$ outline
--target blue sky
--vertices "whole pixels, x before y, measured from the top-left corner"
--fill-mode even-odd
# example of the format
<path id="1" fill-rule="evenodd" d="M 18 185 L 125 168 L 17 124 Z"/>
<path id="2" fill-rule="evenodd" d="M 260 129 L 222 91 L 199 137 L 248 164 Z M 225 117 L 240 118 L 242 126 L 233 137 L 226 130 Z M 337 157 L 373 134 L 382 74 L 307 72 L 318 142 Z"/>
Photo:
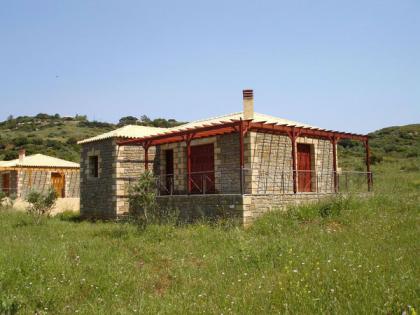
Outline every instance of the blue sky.
<path id="1" fill-rule="evenodd" d="M 387 126 L 420 122 L 420 0 L 284 1 L 87 1 L 21 1 L 0 2 L 0 120 L 10 115 L 30 115 L 42 112 L 66 115 L 85 114 L 91 119 L 114 122 L 126 115 L 173 118 L 188 121 L 242 110 L 242 88 L 254 88 L 256 111 L 308 123 L 330 129 L 355 132 L 366 132 Z"/>

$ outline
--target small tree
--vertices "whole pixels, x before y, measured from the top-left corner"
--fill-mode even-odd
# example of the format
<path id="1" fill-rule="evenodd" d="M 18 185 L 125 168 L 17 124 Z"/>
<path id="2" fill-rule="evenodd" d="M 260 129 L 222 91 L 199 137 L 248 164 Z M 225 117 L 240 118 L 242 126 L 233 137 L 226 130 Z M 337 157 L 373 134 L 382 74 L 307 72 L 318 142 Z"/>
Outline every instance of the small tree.
<path id="1" fill-rule="evenodd" d="M 51 211 L 55 205 L 57 197 L 57 193 L 52 186 L 45 194 L 35 191 L 31 191 L 26 198 L 26 201 L 30 204 L 27 208 L 27 213 L 33 216 L 36 224 L 40 224 L 42 217 L 49 217 Z"/>
<path id="2" fill-rule="evenodd" d="M 1 191 L 0 192 L 0 209 L 2 209 L 6 207 L 7 197 L 5 193 Z"/>
<path id="3" fill-rule="evenodd" d="M 151 172 L 145 171 L 140 177 L 138 181 L 135 185 L 131 186 L 129 192 L 129 208 L 130 216 L 136 223 L 140 228 L 144 229 L 148 223 L 152 222 L 156 217 L 156 213 L 158 206 L 156 200 L 156 192 L 157 192 L 155 180 Z"/>

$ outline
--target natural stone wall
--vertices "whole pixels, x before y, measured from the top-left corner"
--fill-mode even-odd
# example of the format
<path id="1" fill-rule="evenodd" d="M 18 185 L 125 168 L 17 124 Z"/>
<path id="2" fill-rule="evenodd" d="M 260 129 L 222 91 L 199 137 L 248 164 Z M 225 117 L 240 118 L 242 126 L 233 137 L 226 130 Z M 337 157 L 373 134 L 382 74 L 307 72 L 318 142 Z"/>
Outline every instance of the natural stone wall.
<path id="1" fill-rule="evenodd" d="M 334 194 L 295 194 L 273 195 L 247 195 L 233 194 L 231 195 L 185 195 L 159 196 L 157 200 L 160 207 L 173 210 L 179 210 L 182 219 L 188 221 L 193 221 L 200 218 L 230 217 L 238 220 L 241 225 L 248 226 L 260 216 L 271 211 L 284 211 L 288 206 L 309 202 L 316 202 L 324 198 L 330 197 Z"/>
<path id="2" fill-rule="evenodd" d="M 322 199 L 330 197 L 334 195 L 333 193 L 320 194 L 320 193 L 295 194 L 281 194 L 271 195 L 243 195 L 243 223 L 245 226 L 250 224 L 256 219 L 262 215 L 266 213 L 274 210 L 278 211 L 282 211 L 286 210 L 288 206 L 311 202 L 317 202 Z"/>
<path id="3" fill-rule="evenodd" d="M 129 210 L 128 198 L 129 191 L 129 187 L 137 182 L 140 176 L 145 170 L 145 152 L 142 146 L 120 146 L 117 148 L 116 171 L 116 211 L 117 215 L 126 214 Z M 148 151 L 148 162 L 149 170 L 152 171 L 156 168 L 155 163 L 156 147 L 150 147 Z"/>
<path id="4" fill-rule="evenodd" d="M 251 164 L 251 170 L 246 170 L 247 174 L 251 173 L 253 175 L 246 177 L 248 181 L 252 178 L 251 187 L 246 192 L 252 194 L 284 194 L 293 192 L 293 168 L 291 140 L 285 135 L 278 135 L 255 132 L 250 132 L 250 144 L 251 150 L 250 154 Z M 308 144 L 311 146 L 312 158 L 312 190 L 315 192 L 326 193 L 333 192 L 333 166 L 332 145 L 330 141 L 326 140 L 301 137 L 295 142 Z"/>
<path id="5" fill-rule="evenodd" d="M 32 190 L 44 193 L 51 187 L 51 174 L 52 172 L 44 170 L 33 170 L 29 171 L 25 170 L 20 170 L 18 171 L 3 172 L 0 174 L 9 173 L 10 175 L 10 193 L 15 193 L 20 198 L 25 198 L 28 194 Z M 65 177 L 65 198 L 79 198 L 80 189 L 79 184 L 80 180 L 78 171 L 73 171 L 67 172 L 63 170 Z M 2 188 L 2 181 L 0 181 L 0 191 Z"/>
<path id="6" fill-rule="evenodd" d="M 43 193 L 47 191 L 51 184 L 51 177 L 49 172 L 43 171 L 18 171 L 18 193 L 19 197 L 25 198 L 31 190 L 37 191 Z"/>
<path id="7" fill-rule="evenodd" d="M 117 150 L 115 139 L 105 139 L 105 140 L 83 144 L 81 152 L 80 171 L 80 211 L 82 217 L 91 217 L 112 218 L 116 218 L 116 164 Z M 98 173 L 98 177 L 93 177 L 89 172 L 89 156 L 98 156 L 99 166 Z"/>
<path id="8" fill-rule="evenodd" d="M 80 172 L 77 172 L 71 171 L 69 172 L 65 172 L 65 198 L 79 198 L 80 196 Z"/>
<path id="9" fill-rule="evenodd" d="M 257 194 L 275 193 L 280 194 L 293 192 L 292 162 L 291 141 L 288 136 L 282 135 L 277 135 L 265 133 L 251 132 L 250 135 L 251 148 L 250 152 L 251 160 L 251 170 L 246 172 L 251 172 L 252 178 L 251 190 L 246 193 Z"/>
<path id="10" fill-rule="evenodd" d="M 216 188 L 218 192 L 225 194 L 236 193 L 240 193 L 240 156 L 239 137 L 237 133 L 222 135 L 217 137 L 218 149 L 216 156 Z"/>
<path id="11" fill-rule="evenodd" d="M 213 219 L 217 217 L 228 217 L 237 219 L 241 222 L 242 221 L 243 207 L 243 199 L 242 195 L 175 195 L 171 196 L 161 196 L 156 199 L 160 207 L 173 210 L 178 210 L 182 219 L 182 220 L 190 222 L 204 218 L 209 219 Z"/>

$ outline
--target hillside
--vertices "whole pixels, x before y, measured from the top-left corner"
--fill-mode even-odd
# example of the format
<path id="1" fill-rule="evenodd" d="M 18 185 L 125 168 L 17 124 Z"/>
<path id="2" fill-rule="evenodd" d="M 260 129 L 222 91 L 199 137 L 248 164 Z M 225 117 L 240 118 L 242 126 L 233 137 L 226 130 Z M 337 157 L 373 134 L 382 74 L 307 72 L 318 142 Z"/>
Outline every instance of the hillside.
<path id="1" fill-rule="evenodd" d="M 80 147 L 76 141 L 110 131 L 128 124 L 134 124 L 161 127 L 169 127 L 181 124 L 173 119 L 168 119 L 159 118 L 152 120 L 146 116 L 139 118 L 129 116 L 121 118 L 118 124 L 93 121 L 89 121 L 86 116 L 62 117 L 58 115 L 39 114 L 33 117 L 29 116 L 9 117 L 6 121 L 0 122 L 0 160 L 9 160 L 17 158 L 19 148 L 24 147 L 28 155 L 37 153 L 41 153 L 72 161 L 78 162 L 80 158 Z"/>
<path id="2" fill-rule="evenodd" d="M 369 134 L 370 140 L 370 145 L 372 154 L 371 161 L 373 165 L 385 162 L 401 164 L 401 170 L 407 169 L 412 170 L 420 170 L 419 157 L 420 159 L 420 124 L 414 124 L 410 125 L 389 127 L 378 130 Z M 359 142 L 344 140 L 340 142 L 339 151 L 339 156 L 341 156 L 341 165 L 345 167 L 350 164 L 357 165 L 358 168 L 362 168 L 365 151 L 363 145 Z"/>

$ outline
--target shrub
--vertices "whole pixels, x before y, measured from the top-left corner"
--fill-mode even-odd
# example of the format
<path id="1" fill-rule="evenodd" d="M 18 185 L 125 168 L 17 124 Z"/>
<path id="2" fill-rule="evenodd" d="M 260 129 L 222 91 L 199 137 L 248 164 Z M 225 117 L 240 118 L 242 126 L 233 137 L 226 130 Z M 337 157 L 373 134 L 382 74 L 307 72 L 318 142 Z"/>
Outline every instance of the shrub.
<path id="1" fill-rule="evenodd" d="M 4 296 L 0 296 L 0 314 L 10 315 L 17 314 L 18 310 L 19 310 L 20 304 L 16 297 Z"/>
<path id="2" fill-rule="evenodd" d="M 22 146 L 28 144 L 28 140 L 27 137 L 21 136 L 18 137 L 12 140 L 12 143 L 16 146 Z"/>
<path id="3" fill-rule="evenodd" d="M 156 211 L 157 206 L 156 197 L 156 184 L 153 176 L 151 172 L 147 171 L 140 175 L 140 177 L 138 181 L 135 185 L 131 186 L 129 192 L 129 206 L 130 218 L 137 224 L 139 228 L 145 228 L 147 224 L 151 222 L 153 215 Z"/>
<path id="4" fill-rule="evenodd" d="M 418 157 L 418 152 L 417 152 L 413 150 L 409 150 L 411 151 L 407 152 L 406 156 L 407 158 Z"/>
<path id="5" fill-rule="evenodd" d="M 0 191 L 0 209 L 3 209 L 5 207 L 5 203 L 7 198 L 6 194 L 4 192 Z"/>
<path id="6" fill-rule="evenodd" d="M 36 224 L 40 223 L 43 217 L 49 217 L 50 213 L 54 206 L 57 198 L 57 194 L 55 190 L 51 186 L 45 194 L 40 192 L 35 191 L 31 191 L 26 198 L 26 201 L 30 204 L 27 208 L 27 213 L 33 216 Z"/>
<path id="7" fill-rule="evenodd" d="M 33 144 L 38 145 L 42 145 L 43 143 L 43 139 L 38 137 L 33 138 L 30 142 Z"/>
<path id="8" fill-rule="evenodd" d="M 73 137 L 71 137 L 67 139 L 66 143 L 70 145 L 74 145 L 77 144 L 77 140 L 78 142 L 77 138 Z"/>
<path id="9" fill-rule="evenodd" d="M 62 221 L 76 222 L 80 222 L 81 220 L 80 214 L 79 212 L 75 212 L 70 210 L 66 210 L 58 214 L 57 217 Z"/>
<path id="10" fill-rule="evenodd" d="M 383 156 L 376 153 L 371 155 L 370 160 L 371 164 L 374 165 L 382 162 L 383 160 Z"/>
<path id="11" fill-rule="evenodd" d="M 16 151 L 8 150 L 4 152 L 4 159 L 5 161 L 12 160 L 18 158 L 18 152 Z"/>
<path id="12" fill-rule="evenodd" d="M 152 172 L 146 171 L 140 177 L 137 183 L 129 188 L 129 207 L 130 219 L 141 229 L 145 229 L 148 224 L 155 223 L 157 224 L 172 223 L 178 219 L 178 210 L 173 210 L 159 207 L 156 200 L 157 192 L 156 182 Z"/>
<path id="13" fill-rule="evenodd" d="M 3 209 L 13 208 L 14 205 L 17 198 L 17 196 L 15 193 L 11 193 L 9 196 L 5 194 L 6 193 L 0 191 L 0 210 Z"/>

